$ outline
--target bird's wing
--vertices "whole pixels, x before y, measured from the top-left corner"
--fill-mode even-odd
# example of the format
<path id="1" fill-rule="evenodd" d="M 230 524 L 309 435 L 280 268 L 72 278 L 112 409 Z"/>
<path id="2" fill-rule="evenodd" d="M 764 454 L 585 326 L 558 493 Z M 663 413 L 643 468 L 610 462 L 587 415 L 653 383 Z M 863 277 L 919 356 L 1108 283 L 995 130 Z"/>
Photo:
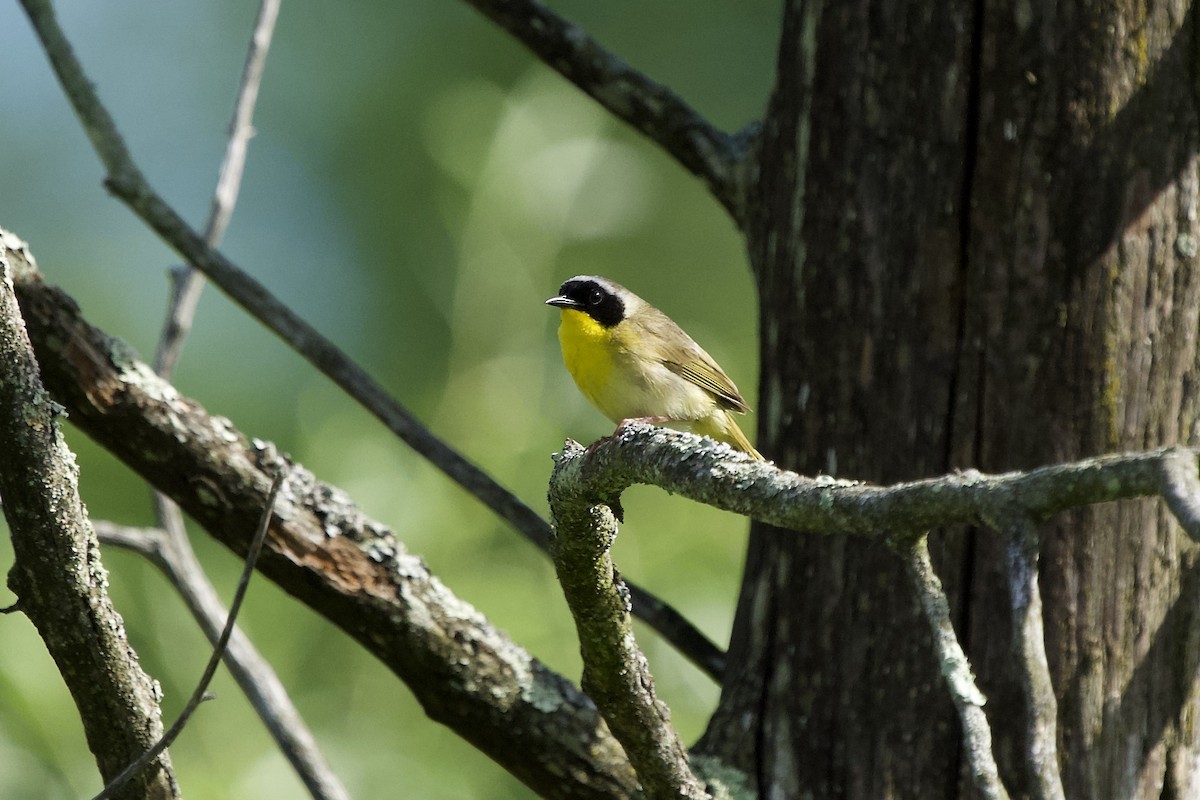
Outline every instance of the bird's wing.
<path id="1" fill-rule="evenodd" d="M 714 396 L 720 406 L 742 414 L 751 410 L 732 381 L 709 354 L 672 320 L 657 309 L 645 307 L 638 321 L 639 332 L 645 342 L 652 343 L 649 353 L 671 371 Z"/>
<path id="2" fill-rule="evenodd" d="M 664 361 L 665 365 L 675 373 L 712 394 L 722 407 L 741 413 L 745 413 L 750 410 L 735 385 L 714 361 L 701 350 L 697 356 L 683 361 Z"/>

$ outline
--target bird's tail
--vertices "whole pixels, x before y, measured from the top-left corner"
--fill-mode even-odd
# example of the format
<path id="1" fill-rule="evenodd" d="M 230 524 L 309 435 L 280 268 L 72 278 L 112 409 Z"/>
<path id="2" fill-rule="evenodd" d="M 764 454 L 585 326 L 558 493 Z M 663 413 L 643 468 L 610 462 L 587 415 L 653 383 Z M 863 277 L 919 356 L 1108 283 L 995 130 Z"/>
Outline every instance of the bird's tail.
<path id="1" fill-rule="evenodd" d="M 722 410 L 710 417 L 711 428 L 707 430 L 697 430 L 697 432 L 724 442 L 758 460 L 765 460 L 761 453 L 755 449 L 737 423 L 731 411 Z"/>

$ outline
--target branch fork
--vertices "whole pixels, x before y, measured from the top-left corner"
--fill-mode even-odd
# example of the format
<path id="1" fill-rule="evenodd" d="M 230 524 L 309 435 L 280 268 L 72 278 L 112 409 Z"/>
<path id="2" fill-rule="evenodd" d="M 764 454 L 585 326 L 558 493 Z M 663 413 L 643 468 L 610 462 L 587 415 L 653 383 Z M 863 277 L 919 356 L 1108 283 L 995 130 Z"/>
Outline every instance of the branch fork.
<path id="1" fill-rule="evenodd" d="M 654 696 L 652 680 L 631 632 L 608 549 L 617 533 L 613 507 L 627 487 L 642 482 L 785 529 L 885 538 L 904 560 L 930 627 L 939 666 L 960 717 L 971 778 L 985 798 L 1008 800 L 992 751 L 991 731 L 982 708 L 986 702 L 951 624 L 947 597 L 929 559 L 926 531 L 958 525 L 988 525 L 1006 537 L 1014 635 L 1026 698 L 1026 758 L 1033 772 L 1035 797 L 1056 800 L 1064 796 L 1056 749 L 1056 701 L 1047 663 L 1037 571 L 1039 522 L 1069 508 L 1122 499 L 1160 495 L 1189 535 L 1196 539 L 1200 530 L 1200 479 L 1196 449 L 1180 447 L 1102 457 L 1023 472 L 989 475 L 973 470 L 885 487 L 826 478 L 812 479 L 749 458 L 713 440 L 636 422 L 585 449 L 569 439 L 555 461 L 549 494 L 556 538 L 551 552 L 580 636 L 585 687 L 628 754 L 649 796 L 691 796 L 702 789 L 671 726 L 665 706 Z"/>

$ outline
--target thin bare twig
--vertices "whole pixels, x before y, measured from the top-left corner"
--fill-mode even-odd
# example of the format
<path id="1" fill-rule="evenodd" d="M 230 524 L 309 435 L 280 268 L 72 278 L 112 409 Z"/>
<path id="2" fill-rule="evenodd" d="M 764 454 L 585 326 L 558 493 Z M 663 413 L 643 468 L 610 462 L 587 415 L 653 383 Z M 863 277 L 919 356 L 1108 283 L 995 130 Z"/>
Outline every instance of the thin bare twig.
<path id="1" fill-rule="evenodd" d="M 431 433 L 349 357 L 255 280 L 211 247 L 149 186 L 130 156 L 117 129 L 99 101 L 60 28 L 49 0 L 21 0 L 46 50 L 65 92 L 87 129 L 107 171 L 107 186 L 195 267 L 201 270 L 220 288 L 377 417 L 402 440 L 512 524 L 535 540 L 548 541 L 548 526 L 535 512 Z"/>
<path id="2" fill-rule="evenodd" d="M 286 476 L 286 470 L 279 470 L 271 484 L 258 526 L 249 546 L 241 575 L 238 582 L 225 624 L 199 682 L 177 720 L 150 749 L 107 784 L 92 800 L 105 800 L 114 796 L 117 791 L 168 748 L 182 731 L 200 704 L 208 698 L 207 689 L 223 657 L 267 534 L 276 499 Z"/>
<path id="3" fill-rule="evenodd" d="M 975 682 L 969 662 L 956 636 L 950 617 L 949 603 L 930 559 L 927 536 L 920 536 L 905 546 L 898 546 L 897 550 L 903 558 L 931 630 L 939 667 L 959 716 L 962 728 L 963 743 L 974 784 L 983 797 L 993 800 L 1007 800 L 1009 795 L 1000 778 L 993 753 L 991 731 L 983 709 L 985 698 Z"/>
<path id="4" fill-rule="evenodd" d="M 690 172 L 702 180 L 740 226 L 745 223 L 745 164 L 753 137 L 731 136 L 717 128 L 670 90 L 639 72 L 608 51 L 578 26 L 562 18 L 536 0 L 466 0 L 471 5 L 527 47 L 539 59 L 601 104 L 607 110 L 648 137 Z"/>
<path id="5" fill-rule="evenodd" d="M 21 0 L 68 98 L 88 132 L 108 174 L 106 186 L 182 256 L 207 275 L 212 282 L 382 422 L 393 433 L 543 551 L 547 553 L 550 534 L 548 525 L 536 512 L 474 464 L 436 436 L 349 357 L 259 283 L 210 246 L 152 189 L 132 160 L 110 116 L 105 111 L 60 28 L 48 0 Z M 697 652 L 695 646 L 710 641 L 678 613 L 660 614 L 666 603 L 634 606 L 634 614 L 716 679 L 709 666 L 722 660 L 714 645 Z"/>
<path id="6" fill-rule="evenodd" d="M 992 520 L 991 524 L 1005 536 L 1006 556 L 1012 610 L 1013 642 L 1020 666 L 1021 682 L 1026 701 L 1026 755 L 1033 779 L 1033 797 L 1039 800 L 1064 800 L 1064 790 L 1057 756 L 1057 702 L 1052 683 L 1045 648 L 1043 617 L 1038 577 L 1039 531 L 1026 515 L 1016 511 L 1006 517 Z"/>
<path id="7" fill-rule="evenodd" d="M 313 797 L 322 800 L 347 800 L 349 795 L 329 765 L 270 664 L 257 651 L 240 630 L 235 630 L 225 656 L 226 664 L 279 747 Z M 235 209 L 253 128 L 252 119 L 281 0 L 263 0 L 255 23 L 239 85 L 234 112 L 204 235 L 209 246 L 218 246 Z M 176 586 L 211 641 L 217 640 L 226 613 L 193 553 L 180 510 L 168 497 L 156 491 L 153 497 L 159 528 L 155 534 L 144 533 L 138 552 L 158 554 L 150 557 Z M 187 263 L 171 270 L 172 284 L 171 300 L 155 357 L 155 372 L 168 379 L 182 352 L 205 281 L 203 274 Z M 133 539 L 124 539 L 126 547 L 135 544 Z"/>
<path id="8" fill-rule="evenodd" d="M 328 765 L 313 736 L 288 696 L 286 690 L 271 666 L 258 652 L 248 638 L 235 626 L 225 652 L 226 666 L 313 797 L 319 800 L 348 800 L 349 794 Z M 211 643 L 216 643 L 228 614 L 206 576 L 185 536 L 180 538 L 158 528 L 135 528 L 99 521 L 94 524 L 101 544 L 119 546 L 139 553 L 162 571 L 175 587 Z"/>
<path id="9" fill-rule="evenodd" d="M 231 219 L 239 192 L 250 140 L 254 133 L 252 118 L 264 71 L 266 59 L 282 0 L 263 0 L 260 5 L 238 90 L 233 117 L 204 235 L 205 242 L 212 247 L 218 246 Z M 183 344 L 192 325 L 197 304 L 204 282 L 203 274 L 188 263 L 172 271 L 172 295 L 168 317 L 160 337 L 154 364 L 156 372 L 165 377 L 169 376 L 178 360 Z"/>

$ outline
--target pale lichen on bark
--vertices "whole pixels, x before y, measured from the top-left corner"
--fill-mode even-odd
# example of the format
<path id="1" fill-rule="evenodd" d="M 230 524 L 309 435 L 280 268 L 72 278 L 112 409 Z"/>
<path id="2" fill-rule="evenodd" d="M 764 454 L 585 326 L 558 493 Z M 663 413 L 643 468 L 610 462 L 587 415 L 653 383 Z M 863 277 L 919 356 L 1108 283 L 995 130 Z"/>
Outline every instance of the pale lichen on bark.
<path id="1" fill-rule="evenodd" d="M 78 467 L 57 425 L 64 409 L 46 393 L 14 291 L 14 262 L 31 257 L 23 243 L 7 233 L 0 242 L 0 453 L 0 493 L 11 532 L 15 561 L 9 575 L 9 586 L 18 597 L 16 608 L 26 614 L 37 628 L 77 705 L 88 742 L 104 780 L 111 779 L 153 745 L 162 733 L 159 686 L 143 672 L 107 591 L 108 578 L 100 559 L 99 545 L 77 489 Z M 179 793 L 169 757 L 164 753 L 117 797 L 175 797 Z"/>

